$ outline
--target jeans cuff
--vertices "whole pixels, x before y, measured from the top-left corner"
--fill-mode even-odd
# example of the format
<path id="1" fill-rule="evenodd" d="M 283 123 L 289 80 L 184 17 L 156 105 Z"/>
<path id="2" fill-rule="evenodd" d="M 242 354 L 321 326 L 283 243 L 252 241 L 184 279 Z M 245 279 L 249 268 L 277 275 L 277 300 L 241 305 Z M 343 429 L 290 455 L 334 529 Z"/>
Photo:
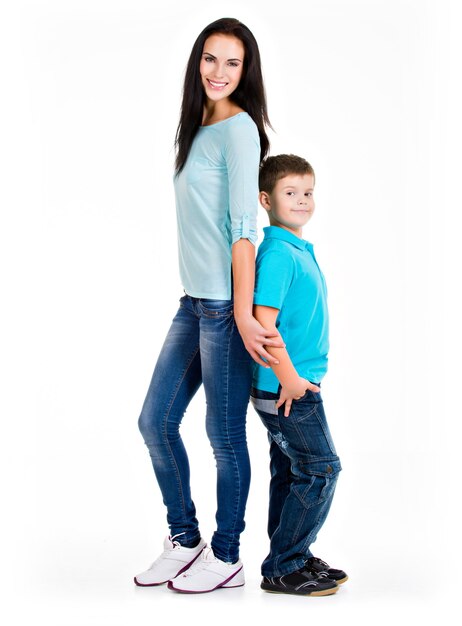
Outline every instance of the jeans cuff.
<path id="1" fill-rule="evenodd" d="M 293 573 L 303 568 L 308 557 L 306 558 L 302 558 L 294 559 L 283 566 L 285 567 L 275 569 L 271 572 L 262 568 L 262 576 L 269 578 L 279 577 Z"/>

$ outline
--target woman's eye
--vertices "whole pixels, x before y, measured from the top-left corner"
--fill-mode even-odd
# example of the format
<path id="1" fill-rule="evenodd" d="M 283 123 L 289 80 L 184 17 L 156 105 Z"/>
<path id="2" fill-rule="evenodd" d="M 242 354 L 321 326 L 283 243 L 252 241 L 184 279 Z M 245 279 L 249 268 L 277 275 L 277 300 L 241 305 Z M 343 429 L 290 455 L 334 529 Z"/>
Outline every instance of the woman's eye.
<path id="1" fill-rule="evenodd" d="M 205 61 L 210 62 L 214 60 L 212 57 L 205 57 Z"/>
<path id="2" fill-rule="evenodd" d="M 232 67 L 238 67 L 239 65 L 239 64 L 235 62 L 231 62 L 228 64 Z"/>

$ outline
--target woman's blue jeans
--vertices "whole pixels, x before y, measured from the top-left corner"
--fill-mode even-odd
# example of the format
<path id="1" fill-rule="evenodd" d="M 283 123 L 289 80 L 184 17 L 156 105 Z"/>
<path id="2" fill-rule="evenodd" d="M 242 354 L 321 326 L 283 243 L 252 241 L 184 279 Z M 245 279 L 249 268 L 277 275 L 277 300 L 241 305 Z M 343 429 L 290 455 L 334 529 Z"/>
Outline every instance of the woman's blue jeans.
<path id="1" fill-rule="evenodd" d="M 244 528 L 244 516 L 250 481 L 250 465 L 246 439 L 245 423 L 252 378 L 252 360 L 244 346 L 234 319 L 232 301 L 198 299 L 185 295 L 180 300 L 180 307 L 173 321 L 159 356 L 139 420 L 139 427 L 149 451 L 157 480 L 167 509 L 167 518 L 171 536 L 182 534 L 178 539 L 183 546 L 190 547 L 196 544 L 200 537 L 200 532 L 190 488 L 190 471 L 188 458 L 179 430 L 186 408 L 203 382 L 206 399 L 206 431 L 213 450 L 217 469 L 217 495 L 216 530 L 212 538 L 211 545 L 216 557 L 227 562 L 236 562 L 239 557 L 239 537 Z"/>
<path id="2" fill-rule="evenodd" d="M 252 388 L 251 401 L 267 430 L 270 444 L 270 467 L 271 475 L 269 505 L 268 532 L 270 539 L 270 552 L 262 564 L 262 575 L 268 577 L 279 577 L 303 568 L 305 561 L 312 556 L 310 549 L 329 512 L 337 480 L 341 467 L 326 420 L 321 394 L 307 391 L 301 399 L 293 401 L 289 417 L 284 417 L 284 405 L 276 410 L 275 402 L 280 395 Z"/>

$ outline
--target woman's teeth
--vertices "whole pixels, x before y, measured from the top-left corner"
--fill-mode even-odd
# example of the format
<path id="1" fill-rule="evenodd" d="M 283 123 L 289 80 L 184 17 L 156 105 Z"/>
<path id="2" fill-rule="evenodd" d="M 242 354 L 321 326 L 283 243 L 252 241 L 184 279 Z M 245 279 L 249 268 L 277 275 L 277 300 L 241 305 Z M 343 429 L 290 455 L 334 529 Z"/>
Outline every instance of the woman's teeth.
<path id="1" fill-rule="evenodd" d="M 213 88 L 222 88 L 226 86 L 227 84 L 226 82 L 222 83 L 211 81 L 209 78 L 208 81 Z"/>

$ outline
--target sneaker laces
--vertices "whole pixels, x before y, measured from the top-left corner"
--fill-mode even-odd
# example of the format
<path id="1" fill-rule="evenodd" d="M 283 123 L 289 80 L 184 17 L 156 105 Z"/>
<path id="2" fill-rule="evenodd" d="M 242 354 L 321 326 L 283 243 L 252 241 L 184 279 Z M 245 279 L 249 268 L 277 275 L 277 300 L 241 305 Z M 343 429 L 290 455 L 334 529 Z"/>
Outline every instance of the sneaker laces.
<path id="1" fill-rule="evenodd" d="M 204 549 L 200 557 L 188 570 L 183 573 L 183 576 L 190 576 L 196 573 L 205 569 L 213 562 L 218 560 L 215 556 L 211 547 Z"/>
<path id="2" fill-rule="evenodd" d="M 174 537 L 169 536 L 169 539 L 173 546 L 173 548 L 167 548 L 169 549 L 163 551 L 151 565 L 149 569 L 151 569 L 157 564 L 162 561 L 171 550 L 175 550 L 176 548 L 181 547 L 181 544 L 177 541 L 175 541 L 176 538 L 187 533 L 183 532 L 173 536 Z"/>
<path id="3" fill-rule="evenodd" d="M 328 578 L 328 573 L 329 565 L 321 559 L 317 557 L 309 557 L 311 558 L 305 561 L 305 567 L 307 570 L 318 578 Z M 323 571 L 319 571 L 315 568 L 312 567 L 313 561 L 322 566 L 326 569 Z"/>
<path id="4" fill-rule="evenodd" d="M 174 540 L 177 538 L 187 533 L 185 532 L 181 532 L 183 533 L 179 533 L 171 537 L 170 535 L 169 538 L 169 539 L 174 546 L 175 547 L 179 547 L 182 545 L 177 541 Z"/>

